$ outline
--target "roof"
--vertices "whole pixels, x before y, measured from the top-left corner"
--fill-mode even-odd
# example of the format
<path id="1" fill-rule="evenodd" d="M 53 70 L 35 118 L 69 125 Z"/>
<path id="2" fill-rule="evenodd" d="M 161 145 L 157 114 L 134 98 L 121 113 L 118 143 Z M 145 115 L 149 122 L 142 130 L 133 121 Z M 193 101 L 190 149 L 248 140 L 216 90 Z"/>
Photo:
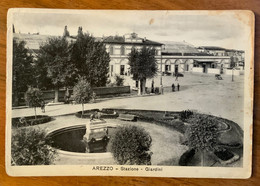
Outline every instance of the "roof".
<path id="1" fill-rule="evenodd" d="M 194 61 L 199 62 L 204 62 L 202 63 L 210 62 L 208 63 L 217 62 L 217 60 L 211 59 L 194 59 Z"/>
<path id="2" fill-rule="evenodd" d="M 132 33 L 129 38 L 128 38 L 124 36 L 109 36 L 104 38 L 103 41 L 104 43 L 113 44 L 111 43 L 116 44 L 123 44 L 140 45 L 155 45 L 160 46 L 164 44 L 162 43 L 161 43 L 146 39 L 147 38 L 141 38 L 136 35 L 138 34 Z"/>
<path id="3" fill-rule="evenodd" d="M 225 48 L 214 46 L 202 46 L 198 47 L 198 49 L 202 49 L 211 50 L 227 50 Z"/>
<path id="4" fill-rule="evenodd" d="M 179 53 L 185 54 L 184 53 L 196 55 L 198 53 L 199 53 L 198 49 L 191 44 L 190 44 L 186 42 L 178 42 L 168 41 L 163 42 L 165 43 L 162 51 L 163 53 L 167 53 L 172 54 L 170 53 L 174 54 Z"/>

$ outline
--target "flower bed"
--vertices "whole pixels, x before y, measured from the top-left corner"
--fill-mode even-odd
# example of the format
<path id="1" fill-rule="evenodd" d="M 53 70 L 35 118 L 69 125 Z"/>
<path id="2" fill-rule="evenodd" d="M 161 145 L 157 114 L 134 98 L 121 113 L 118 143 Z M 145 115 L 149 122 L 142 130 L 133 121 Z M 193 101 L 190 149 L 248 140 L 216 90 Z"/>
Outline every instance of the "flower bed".
<path id="1" fill-rule="evenodd" d="M 101 110 L 101 111 L 98 109 L 92 109 L 90 110 L 85 110 L 83 113 L 83 117 L 82 115 L 82 111 L 80 111 L 75 114 L 77 116 L 75 117 L 82 118 L 90 118 L 90 115 L 93 114 L 95 113 L 93 112 L 101 112 L 101 117 L 104 119 L 113 119 L 118 117 L 118 113 L 110 111 L 108 112 Z"/>
<path id="2" fill-rule="evenodd" d="M 12 127 L 15 128 L 31 126 L 41 124 L 46 123 L 52 120 L 53 119 L 49 116 L 45 115 L 37 115 L 37 117 L 35 120 L 35 116 L 30 116 L 22 117 L 12 118 Z"/>

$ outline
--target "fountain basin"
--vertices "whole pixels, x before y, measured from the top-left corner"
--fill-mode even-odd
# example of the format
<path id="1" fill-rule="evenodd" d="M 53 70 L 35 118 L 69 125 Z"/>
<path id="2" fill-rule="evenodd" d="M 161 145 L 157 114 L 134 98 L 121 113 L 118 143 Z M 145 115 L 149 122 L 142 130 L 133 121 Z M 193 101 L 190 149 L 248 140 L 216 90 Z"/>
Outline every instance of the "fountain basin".
<path id="1" fill-rule="evenodd" d="M 53 142 L 53 147 L 62 151 L 65 151 L 73 153 L 82 153 L 91 152 L 95 153 L 106 152 L 106 146 L 104 149 L 104 144 L 101 140 L 105 139 L 105 147 L 111 135 L 115 132 L 116 128 L 117 125 L 109 124 L 108 123 L 106 128 L 107 130 L 107 137 L 102 137 L 102 139 L 89 138 L 89 139 L 86 144 L 86 139 L 84 139 L 84 135 L 86 134 L 86 126 L 85 124 L 81 124 L 79 125 L 75 125 L 67 127 L 60 128 L 49 132 L 47 135 L 50 137 Z M 86 150 L 88 145 L 89 146 L 94 147 L 89 151 Z"/>

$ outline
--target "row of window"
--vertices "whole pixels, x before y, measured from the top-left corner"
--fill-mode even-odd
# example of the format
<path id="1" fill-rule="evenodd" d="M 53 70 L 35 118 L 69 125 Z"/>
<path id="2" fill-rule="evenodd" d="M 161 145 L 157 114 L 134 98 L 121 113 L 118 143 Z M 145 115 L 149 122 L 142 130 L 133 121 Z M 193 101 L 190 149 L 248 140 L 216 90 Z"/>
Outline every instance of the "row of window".
<path id="1" fill-rule="evenodd" d="M 129 70 L 127 73 L 125 70 L 125 65 L 120 65 L 120 75 L 130 75 L 130 74 Z M 111 65 L 110 68 L 111 69 L 110 72 L 111 74 L 109 75 L 113 76 L 114 68 L 113 70 L 113 65 Z"/>
<path id="2" fill-rule="evenodd" d="M 124 46 L 121 46 L 120 49 L 120 55 L 126 55 L 126 51 L 125 53 L 126 50 Z M 114 46 L 111 45 L 109 48 L 109 53 L 110 55 L 114 55 L 115 54 L 114 50 Z M 155 50 L 155 55 L 159 55 L 158 50 Z"/>

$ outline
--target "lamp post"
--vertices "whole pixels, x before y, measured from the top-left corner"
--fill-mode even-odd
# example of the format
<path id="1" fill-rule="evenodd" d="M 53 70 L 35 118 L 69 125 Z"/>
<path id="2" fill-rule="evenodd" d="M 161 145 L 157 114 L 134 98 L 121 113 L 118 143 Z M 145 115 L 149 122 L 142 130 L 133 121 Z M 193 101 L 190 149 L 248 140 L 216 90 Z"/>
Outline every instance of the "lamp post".
<path id="1" fill-rule="evenodd" d="M 160 62 L 160 72 L 161 70 L 160 77 L 160 84 L 162 87 L 162 47 L 161 45 L 161 50 L 160 57 L 161 55 Z"/>
<path id="2" fill-rule="evenodd" d="M 234 73 L 233 75 L 234 71 L 234 68 L 232 68 L 232 83 L 234 80 Z"/>

